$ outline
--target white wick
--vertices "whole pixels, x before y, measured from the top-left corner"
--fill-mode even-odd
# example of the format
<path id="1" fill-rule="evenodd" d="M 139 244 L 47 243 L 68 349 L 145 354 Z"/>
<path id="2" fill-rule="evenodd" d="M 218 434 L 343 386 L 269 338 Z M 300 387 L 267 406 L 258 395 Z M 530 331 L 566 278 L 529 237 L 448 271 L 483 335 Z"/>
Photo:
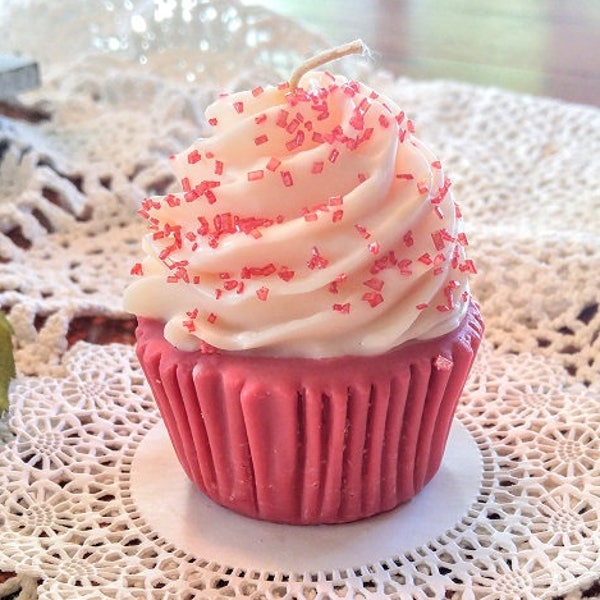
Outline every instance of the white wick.
<path id="1" fill-rule="evenodd" d="M 293 72 L 290 78 L 289 83 L 292 90 L 296 89 L 302 76 L 308 72 L 324 64 L 341 58 L 348 55 L 355 54 L 366 54 L 369 50 L 362 40 L 359 39 L 352 42 L 330 49 L 324 51 L 308 59 L 297 67 Z"/>

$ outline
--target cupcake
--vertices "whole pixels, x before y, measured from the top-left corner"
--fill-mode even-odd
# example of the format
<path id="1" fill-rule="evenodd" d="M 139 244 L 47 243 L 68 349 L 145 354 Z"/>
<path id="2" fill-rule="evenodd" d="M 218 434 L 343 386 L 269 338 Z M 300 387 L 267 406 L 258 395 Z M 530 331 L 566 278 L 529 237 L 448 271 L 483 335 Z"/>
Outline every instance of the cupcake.
<path id="1" fill-rule="evenodd" d="M 144 259 L 131 270 L 136 277 L 125 292 L 125 308 L 138 316 L 137 353 L 182 467 L 196 486 L 216 503 L 249 517 L 290 524 L 344 523 L 386 512 L 411 499 L 430 481 L 440 466 L 455 409 L 484 331 L 479 311 L 469 292 L 468 276 L 476 270 L 466 255 L 467 242 L 460 211 L 438 158 L 414 134 L 414 125 L 393 101 L 361 83 L 320 70 L 310 70 L 283 84 L 220 96 L 205 112 L 213 132 L 170 160 L 182 191 L 144 200 L 140 213 L 149 227 L 143 241 Z"/>

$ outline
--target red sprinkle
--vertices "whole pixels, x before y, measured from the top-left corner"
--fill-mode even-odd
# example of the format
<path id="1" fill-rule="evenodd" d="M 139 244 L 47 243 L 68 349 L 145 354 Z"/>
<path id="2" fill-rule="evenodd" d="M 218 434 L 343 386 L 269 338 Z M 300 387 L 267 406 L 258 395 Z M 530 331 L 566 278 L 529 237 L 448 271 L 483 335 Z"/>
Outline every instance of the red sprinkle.
<path id="1" fill-rule="evenodd" d="M 439 230 L 441 236 L 443 240 L 453 243 L 455 239 L 446 228 L 443 228 Z"/>
<path id="2" fill-rule="evenodd" d="M 196 329 L 195 324 L 192 320 L 184 320 L 183 322 L 182 320 L 182 325 L 187 329 L 189 333 L 193 333 Z"/>
<path id="3" fill-rule="evenodd" d="M 281 109 L 278 114 L 276 122 L 276 125 L 283 128 L 287 127 L 287 119 L 289 115 L 289 112 L 284 109 Z"/>
<path id="4" fill-rule="evenodd" d="M 274 157 L 271 157 L 269 161 L 266 166 L 266 169 L 273 172 L 280 166 L 281 162 L 281 161 Z"/>
<path id="5" fill-rule="evenodd" d="M 357 113 L 362 115 L 366 114 L 371 107 L 372 105 L 368 98 L 364 97 L 358 105 L 355 110 Z"/>
<path id="6" fill-rule="evenodd" d="M 130 274 L 136 276 L 141 276 L 143 275 L 143 271 L 142 264 L 138 262 L 131 268 Z"/>
<path id="7" fill-rule="evenodd" d="M 255 119 L 254 119 L 256 124 L 261 124 L 267 120 L 267 115 L 264 113 L 261 114 L 255 117 Z"/>
<path id="8" fill-rule="evenodd" d="M 282 180 L 285 186 L 289 187 L 293 186 L 293 179 L 290 171 L 282 171 L 281 174 Z"/>
<path id="9" fill-rule="evenodd" d="M 256 97 L 260 95 L 264 92 L 264 88 L 262 86 L 258 86 L 253 89 L 252 90 L 252 94 L 255 98 Z"/>
<path id="10" fill-rule="evenodd" d="M 412 230 L 408 230 L 404 236 L 403 235 L 403 240 L 404 244 L 406 247 L 410 247 L 414 245 L 414 241 L 413 237 Z"/>
<path id="11" fill-rule="evenodd" d="M 417 310 L 423 310 L 427 308 L 428 308 L 428 303 L 419 303 L 421 304 L 417 304 L 416 307 Z"/>
<path id="12" fill-rule="evenodd" d="M 295 272 L 287 267 L 286 266 L 282 266 L 277 273 L 279 277 L 283 280 L 287 282 L 291 280 L 295 275 Z"/>
<path id="13" fill-rule="evenodd" d="M 248 181 L 254 181 L 259 180 L 264 178 L 264 170 L 261 169 L 257 170 L 248 172 L 247 177 Z"/>
<path id="14" fill-rule="evenodd" d="M 432 168 L 439 169 L 441 169 L 441 162 L 438 160 L 435 161 L 431 163 Z"/>
<path id="15" fill-rule="evenodd" d="M 393 250 L 388 253 L 388 254 L 374 260 L 373 264 L 369 271 L 370 273 L 375 275 L 383 270 L 390 268 L 396 265 L 398 261 Z"/>
<path id="16" fill-rule="evenodd" d="M 361 236 L 365 239 L 369 239 L 371 236 L 370 232 L 363 226 L 357 224 L 356 223 L 355 228 Z"/>
<path id="17" fill-rule="evenodd" d="M 455 246 L 452 253 L 451 261 L 451 265 L 452 269 L 454 269 L 458 268 L 459 261 L 460 255 L 460 251 L 458 246 Z"/>
<path id="18" fill-rule="evenodd" d="M 254 142 L 257 146 L 267 142 L 268 141 L 268 137 L 266 134 L 262 134 L 254 139 Z"/>
<path id="19" fill-rule="evenodd" d="M 217 199 L 214 193 L 209 189 L 207 189 L 204 193 L 205 197 L 206 197 L 209 204 L 213 204 L 215 203 Z"/>
<path id="20" fill-rule="evenodd" d="M 331 163 L 335 163 L 337 160 L 340 154 L 338 150 L 334 148 L 331 152 L 328 158 L 328 159 Z"/>
<path id="21" fill-rule="evenodd" d="M 220 234 L 227 233 L 236 233 L 235 221 L 233 215 L 229 212 L 215 215 L 213 219 L 214 228 L 216 232 Z"/>
<path id="22" fill-rule="evenodd" d="M 215 162 L 215 166 L 214 173 L 217 175 L 222 175 L 223 173 L 223 166 L 224 166 L 222 161 L 216 160 Z"/>
<path id="23" fill-rule="evenodd" d="M 218 119 L 213 117 L 208 120 L 209 125 L 214 126 L 216 126 L 218 122 Z"/>
<path id="24" fill-rule="evenodd" d="M 375 242 L 371 242 L 368 246 L 369 251 L 373 254 L 375 255 L 379 254 L 380 250 L 380 243 L 376 241 Z"/>
<path id="25" fill-rule="evenodd" d="M 364 281 L 363 284 L 364 285 L 376 291 L 380 291 L 382 290 L 384 286 L 384 282 L 381 278 L 373 277 L 368 280 Z"/>
<path id="26" fill-rule="evenodd" d="M 388 128 L 390 123 L 388 118 L 384 115 L 382 113 L 379 117 L 379 123 L 382 127 L 387 128 Z"/>
<path id="27" fill-rule="evenodd" d="M 312 174 L 318 174 L 322 172 L 324 167 L 324 162 L 320 161 L 315 161 L 312 166 L 311 171 Z"/>
<path id="28" fill-rule="evenodd" d="M 431 236 L 436 250 L 441 250 L 445 247 L 445 243 L 441 233 L 439 230 L 431 233 Z"/>
<path id="29" fill-rule="evenodd" d="M 422 263 L 428 266 L 434 263 L 429 253 L 424 253 L 424 254 L 420 256 L 417 260 Z"/>
<path id="30" fill-rule="evenodd" d="M 349 123 L 354 129 L 359 131 L 364 129 L 364 117 L 361 115 L 356 113 L 350 118 Z"/>
<path id="31" fill-rule="evenodd" d="M 412 260 L 408 259 L 403 259 L 398 262 L 398 268 L 402 276 L 408 276 L 412 275 L 412 271 L 410 268 L 411 263 L 412 265 Z"/>
<path id="32" fill-rule="evenodd" d="M 216 314 L 211 312 L 208 316 L 207 319 L 208 322 L 212 324 L 217 320 L 217 316 Z"/>
<path id="33" fill-rule="evenodd" d="M 396 178 L 406 180 L 412 180 L 414 179 L 414 175 L 411 173 L 398 173 L 400 174 L 396 174 Z"/>
<path id="34" fill-rule="evenodd" d="M 339 284 L 343 283 L 347 280 L 347 276 L 345 273 L 341 273 L 332 281 L 330 283 L 328 288 L 330 293 L 335 293 L 335 294 L 339 293 L 338 286 Z"/>
<path id="35" fill-rule="evenodd" d="M 269 288 L 263 286 L 256 290 L 256 294 L 259 300 L 264 301 L 266 301 L 269 293 Z"/>
<path id="36" fill-rule="evenodd" d="M 343 303 L 345 304 L 336 303 L 332 305 L 332 309 L 337 312 L 339 312 L 345 314 L 349 314 L 350 312 L 350 302 Z"/>
<path id="37" fill-rule="evenodd" d="M 235 110 L 238 114 L 241 114 L 244 110 L 244 106 L 243 102 L 239 101 L 233 103 L 233 106 Z"/>
<path id="38" fill-rule="evenodd" d="M 286 143 L 286 149 L 290 152 L 294 150 L 295 148 L 299 147 L 304 143 L 305 135 L 303 131 L 298 131 L 295 137 Z"/>
<path id="39" fill-rule="evenodd" d="M 200 194 L 195 190 L 188 190 L 184 195 L 184 199 L 188 202 L 192 202 L 200 197 Z"/>
<path id="40" fill-rule="evenodd" d="M 209 225 L 208 222 L 206 218 L 202 216 L 198 217 L 198 219 L 200 226 L 197 230 L 197 233 L 202 236 L 204 236 L 208 233 L 209 229 Z"/>
<path id="41" fill-rule="evenodd" d="M 324 269 L 330 262 L 320 254 L 318 248 L 314 245 L 311 251 L 312 255 L 311 260 L 307 262 L 308 268 L 313 269 L 317 268 L 320 269 Z"/>
<path id="42" fill-rule="evenodd" d="M 367 292 L 362 296 L 362 300 L 367 301 L 371 307 L 375 307 L 384 301 L 383 297 L 380 293 L 376 292 Z"/>
<path id="43" fill-rule="evenodd" d="M 187 160 L 188 164 L 194 164 L 201 160 L 201 156 L 198 150 L 196 149 L 187 154 Z"/>
<path id="44" fill-rule="evenodd" d="M 477 270 L 474 263 L 471 259 L 467 259 L 462 265 L 459 265 L 459 269 L 461 272 L 465 272 L 473 274 L 477 274 Z"/>
<path id="45" fill-rule="evenodd" d="M 300 122 L 298 119 L 294 118 L 286 127 L 286 131 L 291 134 L 292 133 L 297 129 L 300 124 Z"/>

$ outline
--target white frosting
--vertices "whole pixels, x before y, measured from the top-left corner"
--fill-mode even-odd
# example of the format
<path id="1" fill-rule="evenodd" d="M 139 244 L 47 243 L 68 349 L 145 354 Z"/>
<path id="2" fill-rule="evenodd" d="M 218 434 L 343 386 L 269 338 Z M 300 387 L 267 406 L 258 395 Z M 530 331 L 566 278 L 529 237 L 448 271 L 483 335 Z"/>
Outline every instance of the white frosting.
<path id="1" fill-rule="evenodd" d="M 141 211 L 150 226 L 142 246 L 147 257 L 133 271 L 141 276 L 125 291 L 125 307 L 135 314 L 165 321 L 165 338 L 183 350 L 213 347 L 225 351 L 249 351 L 269 355 L 314 357 L 380 354 L 408 341 L 439 336 L 456 328 L 464 316 L 469 300 L 467 275 L 474 270 L 466 255 L 462 220 L 438 160 L 412 133 L 412 125 L 391 100 L 363 85 L 324 73 L 305 74 L 295 92 L 281 86 L 247 91 L 220 98 L 205 113 L 215 132 L 172 159 L 172 168 L 182 183 L 183 192 L 146 200 Z"/>

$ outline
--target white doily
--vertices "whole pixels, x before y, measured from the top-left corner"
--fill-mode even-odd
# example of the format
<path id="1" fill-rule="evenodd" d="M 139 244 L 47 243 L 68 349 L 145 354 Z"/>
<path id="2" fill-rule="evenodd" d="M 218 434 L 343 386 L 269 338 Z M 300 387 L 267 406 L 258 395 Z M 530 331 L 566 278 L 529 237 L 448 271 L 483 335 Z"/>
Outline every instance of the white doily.
<path id="1" fill-rule="evenodd" d="M 488 461 L 480 496 L 457 525 L 421 547 L 337 572 L 278 573 L 215 563 L 210 556 L 190 556 L 150 529 L 132 502 L 128 486 L 131 458 L 158 418 L 141 379 L 130 345 L 101 345 L 116 339 L 131 341 L 132 319 L 122 311 L 121 296 L 137 257 L 142 229 L 134 210 L 146 194 L 169 189 L 173 182 L 165 158 L 205 131 L 203 108 L 218 92 L 283 80 L 300 57 L 326 46 L 319 37 L 268 11 L 223 1 L 142 2 L 9 0 L 0 6 L 0 52 L 22 52 L 40 61 L 45 85 L 22 100 L 50 116 L 37 122 L 0 118 L 0 305 L 15 328 L 19 379 L 12 396 L 12 426 L 17 435 L 1 453 L 0 568 L 41 577 L 41 598 L 207 598 L 236 596 L 258 598 L 445 597 L 470 598 L 548 598 L 584 587 L 600 577 L 599 551 L 600 305 L 600 110 L 446 81 L 418 82 L 397 79 L 361 63 L 355 70 L 373 87 L 392 96 L 416 122 L 419 136 L 436 150 L 449 173 L 467 221 L 471 255 L 479 268 L 472 284 L 486 319 L 486 342 L 458 414 Z M 351 60 L 338 66 L 342 70 L 355 69 Z"/>
<path id="2" fill-rule="evenodd" d="M 600 420 L 598 400 L 585 386 L 567 382 L 568 376 L 544 359 L 530 355 L 510 356 L 486 348 L 479 358 L 457 415 L 480 447 L 484 465 L 481 486 L 471 506 L 465 506 L 463 517 L 424 544 L 398 553 L 373 554 L 372 560 L 327 570 L 291 571 L 259 568 L 217 560 L 200 552 L 191 554 L 173 544 L 168 531 L 155 531 L 135 501 L 131 483 L 132 466 L 137 450 L 159 419 L 131 347 L 115 344 L 100 347 L 80 342 L 66 355 L 64 378 L 24 377 L 15 385 L 10 425 L 16 436 L 0 454 L 0 519 L 1 529 L 0 567 L 39 577 L 41 599 L 157 598 L 176 599 L 241 597 L 322 599 L 359 597 L 497 599 L 519 598 L 529 600 L 551 598 L 592 582 L 600 571 Z M 265 526 L 265 544 L 271 535 L 288 536 L 292 548 L 295 527 L 278 526 L 275 534 Z M 313 541 L 317 548 L 331 535 L 328 527 L 315 528 Z"/>

